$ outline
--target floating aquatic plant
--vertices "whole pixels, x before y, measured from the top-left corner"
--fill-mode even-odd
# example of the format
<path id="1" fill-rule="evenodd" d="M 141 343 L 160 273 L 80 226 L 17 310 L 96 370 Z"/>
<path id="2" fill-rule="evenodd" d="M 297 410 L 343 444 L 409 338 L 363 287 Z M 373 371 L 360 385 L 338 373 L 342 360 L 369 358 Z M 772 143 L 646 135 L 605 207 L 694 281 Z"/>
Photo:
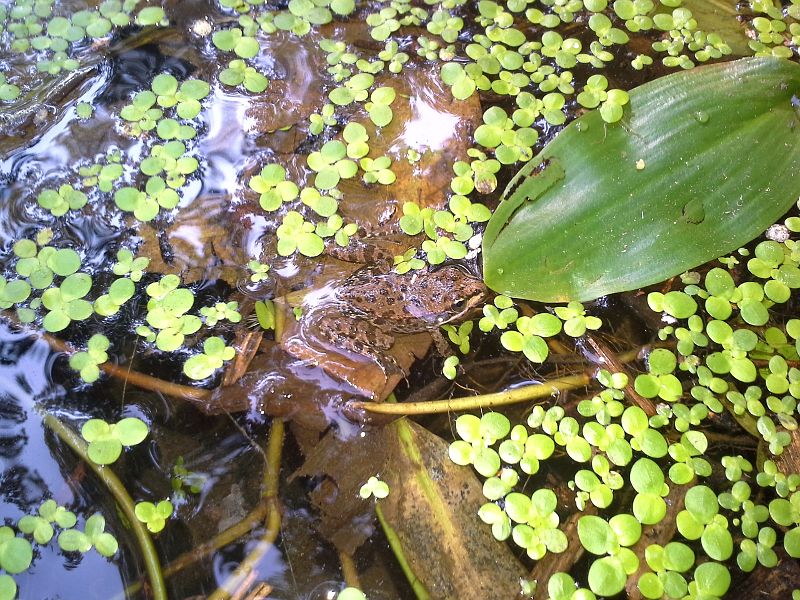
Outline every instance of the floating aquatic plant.
<path id="1" fill-rule="evenodd" d="M 82 426 L 81 435 L 88 443 L 88 456 L 94 462 L 101 465 L 111 464 L 117 460 L 121 454 L 123 447 L 129 447 L 139 444 L 145 439 L 149 432 L 147 425 L 138 418 L 130 417 L 125 418 L 114 424 L 110 424 L 100 419 L 90 419 Z"/>

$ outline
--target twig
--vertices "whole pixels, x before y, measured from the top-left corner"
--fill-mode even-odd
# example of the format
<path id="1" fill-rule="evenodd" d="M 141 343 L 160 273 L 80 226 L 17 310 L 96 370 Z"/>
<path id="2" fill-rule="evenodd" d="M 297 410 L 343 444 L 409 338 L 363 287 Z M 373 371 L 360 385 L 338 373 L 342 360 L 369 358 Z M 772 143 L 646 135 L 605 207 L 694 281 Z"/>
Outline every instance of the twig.
<path id="1" fill-rule="evenodd" d="M 267 461 L 264 476 L 265 480 L 263 496 L 268 505 L 267 525 L 266 530 L 254 549 L 239 565 L 230 577 L 216 590 L 206 600 L 223 600 L 230 597 L 243 584 L 248 582 L 257 564 L 272 547 L 280 532 L 281 522 L 281 517 L 277 499 L 281 456 L 285 430 L 283 420 L 276 419 L 272 421 L 267 450 Z"/>
<path id="2" fill-rule="evenodd" d="M 75 452 L 90 467 L 109 490 L 123 511 L 138 543 L 144 560 L 154 600 L 167 600 L 167 595 L 160 564 L 159 559 L 151 538 L 144 525 L 136 516 L 134 510 L 134 502 L 124 485 L 108 466 L 99 466 L 88 458 L 88 447 L 84 440 L 52 414 L 44 412 L 43 417 L 44 424 Z"/>
<path id="3" fill-rule="evenodd" d="M 100 370 L 110 376 L 132 384 L 142 389 L 159 392 L 165 395 L 190 400 L 206 401 L 211 397 L 212 390 L 176 384 L 132 370 L 107 362 L 99 365 Z M 72 345 L 48 333 L 31 330 L 31 336 L 38 336 L 46 342 L 53 351 L 71 355 L 78 352 Z M 22 329 L 26 327 L 5 310 L 1 315 L 16 326 Z"/>
<path id="4" fill-rule="evenodd" d="M 354 418 L 359 418 L 358 411 L 362 410 L 371 413 L 399 415 L 411 415 L 434 414 L 482 409 L 543 399 L 562 391 L 577 389 L 588 386 L 593 377 L 593 373 L 584 373 L 578 375 L 556 378 L 539 383 L 501 392 L 460 398 L 414 403 L 384 403 L 357 401 L 348 403 L 349 415 Z M 642 350 L 650 346 L 643 346 L 621 354 L 617 357 L 621 363 L 631 362 L 637 358 Z"/>
<path id="5" fill-rule="evenodd" d="M 245 535 L 264 522 L 274 502 L 274 497 L 269 497 L 265 493 L 258 505 L 254 508 L 241 520 L 227 529 L 221 532 L 211 539 L 183 554 L 170 563 L 163 569 L 164 577 L 168 578 L 199 561 L 216 551 L 232 543 Z M 141 582 L 136 582 L 126 588 L 126 595 L 131 596 L 141 589 Z M 266 458 L 266 465 L 271 459 Z"/>
<path id="6" fill-rule="evenodd" d="M 348 553 L 340 550 L 338 550 L 338 555 L 344 580 L 348 587 L 361 588 L 356 566 L 352 556 Z"/>
<path id="7" fill-rule="evenodd" d="M 414 403 L 401 403 L 393 404 L 370 402 L 350 402 L 348 407 L 356 410 L 364 410 L 371 413 L 406 415 L 435 414 L 479 409 L 518 403 L 546 398 L 561 391 L 576 389 L 587 386 L 591 380 L 591 376 L 587 374 L 581 374 L 567 377 L 559 378 L 502 392 L 460 398 Z"/>
<path id="8" fill-rule="evenodd" d="M 599 339 L 591 334 L 587 334 L 585 338 L 588 344 L 596 355 L 599 362 L 606 366 L 613 373 L 623 373 L 628 376 L 628 383 L 624 389 L 626 395 L 632 402 L 646 413 L 649 418 L 656 414 L 656 408 L 653 402 L 639 394 L 635 389 L 633 383 L 634 378 L 630 376 L 627 369 L 613 351 Z"/>

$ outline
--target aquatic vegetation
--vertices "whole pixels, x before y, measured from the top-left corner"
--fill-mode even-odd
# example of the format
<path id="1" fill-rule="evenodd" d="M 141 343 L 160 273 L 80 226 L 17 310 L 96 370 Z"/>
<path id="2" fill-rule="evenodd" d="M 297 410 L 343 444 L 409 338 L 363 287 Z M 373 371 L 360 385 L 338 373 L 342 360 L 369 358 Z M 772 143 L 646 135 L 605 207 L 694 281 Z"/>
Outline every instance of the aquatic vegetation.
<path id="1" fill-rule="evenodd" d="M 0 100 L 5 101 L 11 101 L 15 100 L 19 97 L 20 91 L 19 87 L 15 85 L 7 83 L 5 74 L 0 74 Z"/>
<path id="2" fill-rule="evenodd" d="M 101 334 L 95 334 L 87 341 L 87 350 L 77 352 L 69 358 L 69 366 L 73 369 L 79 372 L 81 379 L 87 383 L 91 383 L 97 380 L 100 375 L 99 365 L 105 363 L 108 359 L 107 351 L 110 345 L 110 342 L 107 337 Z"/>
<path id="3" fill-rule="evenodd" d="M 250 36 L 245 36 L 240 28 L 232 28 L 215 32 L 212 38 L 213 43 L 218 49 L 228 52 L 232 51 L 242 58 L 246 59 L 253 58 L 259 52 L 259 45 L 256 39 Z"/>
<path id="4" fill-rule="evenodd" d="M 634 137 L 624 127 L 604 126 L 599 112 L 590 112 L 572 123 L 517 175 L 509 196 L 499 205 L 488 225 L 483 240 L 484 275 L 489 286 L 499 292 L 540 301 L 588 300 L 604 294 L 656 283 L 730 251 L 748 241 L 783 215 L 796 199 L 790 191 L 771 186 L 769 199 L 749 205 L 737 214 L 747 216 L 743 223 L 717 218 L 736 203 L 719 185 L 728 175 L 714 168 L 716 155 L 727 150 L 715 147 L 731 123 L 727 116 L 713 112 L 723 105 L 737 113 L 736 127 L 742 136 L 760 137 L 758 122 L 764 115 L 784 112 L 787 119 L 795 119 L 788 90 L 772 98 L 763 89 L 764 76 L 776 76 L 775 90 L 781 88 L 777 81 L 796 81 L 798 65 L 775 59 L 744 59 L 738 62 L 703 68 L 662 78 L 631 91 L 631 111 L 629 125 L 638 131 Z M 681 116 L 669 121 L 669 129 L 688 128 L 694 134 L 669 136 L 671 143 L 659 144 L 662 155 L 637 146 L 650 136 L 660 137 L 666 116 L 659 111 L 666 85 L 671 90 L 683 85 L 692 97 L 691 106 L 682 105 Z M 667 187 L 660 186 L 662 173 L 673 168 L 673 156 L 689 151 L 699 162 L 708 161 L 701 180 L 687 175 Z M 640 243 L 614 227 L 617 217 L 636 224 L 635 235 L 640 236 L 647 251 L 660 258 L 648 267 L 626 267 L 627 261 L 642 259 L 642 252 L 626 252 Z M 775 157 L 770 153 L 759 156 L 765 181 L 786 180 L 795 155 L 781 155 L 789 171 L 776 167 Z M 626 204 L 632 211 L 623 218 L 616 200 L 631 189 L 641 190 L 643 172 L 655 187 L 641 196 L 643 204 L 653 201 L 654 210 L 637 202 Z M 736 87 L 739 108 L 712 100 L 717 94 L 728 96 L 724 83 L 731 72 L 742 74 L 745 85 Z M 585 242 L 564 257 L 559 267 L 554 261 L 549 244 L 563 245 L 577 236 Z M 548 221 L 551 214 L 561 214 L 570 225 L 559 229 L 563 238 L 560 242 L 549 227 L 538 229 L 535 224 Z M 579 199 L 582 177 L 591 178 L 594 191 L 590 202 Z M 621 155 L 622 147 L 633 155 L 610 170 L 603 157 Z M 519 253 L 520 244 L 548 255 L 548 262 Z M 647 157 L 645 170 L 635 167 L 636 159 Z M 621 101 L 607 110 L 619 116 Z M 754 319 L 764 319 L 753 301 Z M 562 277 L 547 276 L 564 268 Z M 702 200 L 694 194 L 704 185 Z M 793 138 L 792 129 L 784 128 L 783 133 Z M 565 266 L 579 262 L 579 271 Z M 535 267 L 547 264 L 547 274 Z M 598 145 L 587 143 L 593 138 L 599 141 Z M 583 213 L 595 221 L 582 219 Z M 587 243 L 594 238 L 598 246 Z M 748 166 L 755 157 L 747 157 Z"/>
<path id="5" fill-rule="evenodd" d="M 229 62 L 227 68 L 220 72 L 219 79 L 223 84 L 230 86 L 237 86 L 241 85 L 250 92 L 255 93 L 261 93 L 269 86 L 269 80 L 252 66 L 248 66 L 243 60 L 235 59 Z"/>
<path id="6" fill-rule="evenodd" d="M 138 519 L 147 525 L 148 530 L 153 533 L 159 533 L 164 527 L 167 520 L 172 516 L 174 508 L 171 502 L 167 500 L 163 500 L 155 504 L 151 502 L 145 501 L 137 503 L 135 507 L 135 512 Z"/>
<path id="7" fill-rule="evenodd" d="M 206 475 L 188 470 L 184 465 L 184 457 L 180 455 L 172 469 L 173 476 L 171 481 L 173 490 L 178 498 L 184 499 L 187 491 L 194 494 L 200 493 L 208 481 L 208 477 Z"/>
<path id="8" fill-rule="evenodd" d="M 299 194 L 299 190 L 297 186 L 294 182 L 286 180 L 286 171 L 281 165 L 275 164 L 268 164 L 264 166 L 259 174 L 251 178 L 248 186 L 260 195 L 259 201 L 261 206 L 264 210 L 271 211 L 277 210 L 283 203 L 295 199 Z"/>
<path id="9" fill-rule="evenodd" d="M 362 235 L 391 239 L 395 274 L 424 280 L 441 265 L 468 265 L 482 253 L 488 283 L 503 293 L 479 306 L 473 320 L 447 322 L 436 345 L 446 355 L 428 360 L 425 374 L 490 394 L 479 415 L 463 414 L 464 404 L 455 403 L 455 443 L 446 445 L 426 431 L 410 435 L 406 421 L 368 432 L 377 437 L 397 428 L 403 449 L 342 462 L 356 474 L 338 496 L 375 510 L 406 569 L 401 552 L 415 552 L 409 522 L 453 550 L 484 534 L 493 549 L 481 555 L 470 548 L 457 558 L 467 581 L 477 555 L 516 565 L 503 579 L 556 600 L 585 599 L 637 591 L 645 598 L 721 598 L 741 575 L 800 555 L 800 476 L 788 467 L 798 422 L 800 319 L 793 318 L 795 289 L 800 288 L 799 216 L 776 223 L 790 203 L 793 63 L 747 61 L 694 70 L 695 65 L 733 55 L 784 57 L 796 55 L 800 26 L 796 2 L 780 7 L 758 0 L 710 18 L 701 3 L 688 0 L 397 1 L 366 6 L 349 0 L 294 0 L 276 9 L 262 0 L 219 0 L 216 21 L 174 19 L 175 30 L 154 31 L 169 24 L 171 8 L 109 0 L 67 13 L 57 2 L 20 0 L 0 9 L 10 68 L 0 76 L 1 126 L 38 139 L 62 129 L 82 142 L 97 128 L 97 147 L 46 173 L 31 191 L 11 182 L 9 207 L 19 199 L 27 220 L 8 229 L 0 308 L 18 322 L 58 335 L 46 337 L 86 384 L 116 372 L 110 358 L 131 369 L 128 384 L 193 398 L 205 410 L 228 410 L 228 396 L 263 397 L 264 363 L 275 366 L 286 335 L 302 334 L 315 308 L 300 297 L 340 266 L 325 254 L 360 248 Z M 98 514 L 75 530 L 77 517 L 50 499 L 0 535 L 0 569 L 13 575 L 29 566 L 37 544 L 49 543 L 56 531 L 63 550 L 116 555 L 117 545 Z M 704 154 L 746 160 L 760 181 L 733 180 L 732 187 L 761 190 L 755 206 L 777 206 L 754 220 L 750 202 L 731 209 L 740 219 L 721 219 L 712 206 L 718 186 L 705 171 L 675 170 L 674 156 L 692 155 L 698 138 L 725 139 L 718 128 L 734 122 L 755 146 L 764 132 L 752 125 L 768 113 L 773 149 L 732 153 L 729 147 L 707 147 Z M 134 418 L 112 424 L 93 418 L 83 426 L 90 463 L 111 464 L 125 447 L 143 442 L 148 426 Z M 652 284 L 634 310 L 647 326 L 629 359 L 602 346 L 625 347 L 626 328 L 616 329 L 622 301 L 636 306 L 632 293 L 590 303 L 598 296 Z M 391 503 L 416 493 L 414 485 L 458 488 L 469 521 L 456 521 L 454 501 L 432 500 L 412 519 L 400 518 Z M 610 210 L 552 225 L 548 197 L 573 195 L 571 185 L 591 190 L 587 212 L 609 197 Z M 195 502 L 178 490 L 203 491 L 220 484 L 217 476 L 191 473 L 180 460 L 166 468 L 177 502 Z M 106 65 L 118 74 L 145 44 L 161 54 L 126 84 L 87 85 Z M 157 533 L 174 513 L 171 501 L 139 503 L 127 522 Z M 636 156 L 624 144 L 641 139 L 644 113 L 655 128 L 686 143 L 652 155 L 646 143 Z M 347 381 L 350 364 L 331 353 L 297 356 L 306 369 Z M 425 110 L 440 118 L 450 137 L 439 144 L 409 141 Z M 529 412 L 498 408 L 534 381 L 546 381 Z M 626 200 L 629 189 L 644 189 L 659 210 L 672 202 L 665 229 L 652 228 L 652 206 Z M 584 554 L 582 566 L 532 581 L 554 555 Z M 680 122 L 665 101 L 678 85 L 699 99 Z M 666 271 L 663 260 L 696 243 L 728 239 Z M 625 82 L 647 80 L 661 68 L 693 70 L 673 78 L 623 90 Z M 268 464 L 265 506 L 278 498 L 279 461 Z M 298 423 L 307 416 L 307 392 L 286 394 Z M 704 223 L 734 222 L 735 237 L 726 232 L 696 235 Z M 593 172 L 571 150 L 599 144 Z M 590 385 L 588 394 L 550 402 L 548 394 Z M 452 517 L 450 534 L 423 520 L 427 513 Z M 732 92 L 708 73 L 748 78 Z M 267 507 L 267 535 L 281 530 L 279 510 Z M 431 461 L 447 454 L 457 465 L 471 465 L 481 478 L 475 488 L 473 472 Z M 0 598 L 14 598 L 17 583 L 0 574 Z M 427 345 L 397 341 L 396 353 L 423 354 Z M 314 68 L 296 77 L 283 52 Z M 36 104 L 62 78 L 71 90 Z M 737 432 L 736 450 L 720 445 L 721 432 Z M 380 396 L 386 378 L 355 388 Z M 617 264 L 657 247 L 643 265 Z M 627 182 L 615 187 L 612 166 L 623 164 Z M 547 230 L 546 238 L 530 240 L 530 222 Z M 409 581 L 435 582 L 422 565 Z M 500 254 L 501 237 L 524 219 Z M 626 284 L 603 284 L 598 274 L 620 277 Z M 250 409 L 274 416 L 268 400 Z M 227 138 L 216 137 L 222 109 Z M 522 256 L 520 239 L 540 253 Z M 765 238 L 738 249 L 773 224 Z M 682 191 L 672 184 L 682 174 L 689 183 Z M 332 473 L 337 461 L 319 450 Z M 672 240 L 678 249 L 658 247 L 658 240 Z M 338 596 L 365 597 L 353 587 Z M 325 410 L 338 411 L 342 403 L 329 401 Z"/>
<path id="10" fill-rule="evenodd" d="M 119 546 L 115 536 L 105 531 L 105 519 L 101 514 L 97 513 L 87 519 L 82 532 L 75 528 L 63 530 L 58 537 L 59 547 L 66 552 L 73 552 L 88 553 L 93 547 L 100 554 L 109 558 L 116 554 Z"/>
<path id="11" fill-rule="evenodd" d="M 22 533 L 32 535 L 37 544 L 43 545 L 48 543 L 54 535 L 53 523 L 63 529 L 68 529 L 73 527 L 77 522 L 77 518 L 74 513 L 59 505 L 54 500 L 50 499 L 43 502 L 38 509 L 38 515 L 26 515 L 19 520 L 17 526 Z"/>
<path id="12" fill-rule="evenodd" d="M 110 424 L 101 419 L 91 419 L 84 424 L 81 429 L 81 435 L 89 443 L 88 455 L 91 460 L 100 465 L 106 465 L 115 462 L 121 454 L 123 447 L 129 447 L 141 443 L 149 433 L 149 427 L 142 421 L 134 416 L 123 419 L 116 423 Z"/>
<path id="13" fill-rule="evenodd" d="M 63 216 L 69 210 L 78 210 L 87 204 L 87 196 L 83 193 L 75 189 L 70 184 L 64 184 L 57 189 L 44 189 L 37 197 L 37 201 L 41 207 L 49 211 L 54 216 Z"/>
<path id="14" fill-rule="evenodd" d="M 378 478 L 373 476 L 360 488 L 359 495 L 364 499 L 371 497 L 378 499 L 386 498 L 389 493 L 389 486 Z"/>
<path id="15" fill-rule="evenodd" d="M 210 337 L 205 340 L 203 344 L 203 353 L 191 356 L 184 364 L 183 371 L 189 379 L 200 380 L 205 379 L 211 375 L 227 361 L 232 359 L 235 354 L 234 348 L 227 346 L 222 338 L 218 337 Z"/>

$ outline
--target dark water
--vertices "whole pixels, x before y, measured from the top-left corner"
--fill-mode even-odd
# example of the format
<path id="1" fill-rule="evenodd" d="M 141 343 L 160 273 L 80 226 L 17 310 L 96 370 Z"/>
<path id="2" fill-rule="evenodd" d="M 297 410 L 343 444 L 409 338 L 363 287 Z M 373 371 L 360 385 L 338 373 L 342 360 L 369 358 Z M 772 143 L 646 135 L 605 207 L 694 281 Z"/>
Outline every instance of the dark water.
<path id="1" fill-rule="evenodd" d="M 34 544 L 34 561 L 27 571 L 14 577 L 22 599 L 103 599 L 124 597 L 126 586 L 137 583 L 145 571 L 135 541 L 111 496 L 87 467 L 42 422 L 41 411 L 48 411 L 76 430 L 88 417 L 103 418 L 111 422 L 130 416 L 142 418 L 152 430 L 144 444 L 126 451 L 123 460 L 113 466 L 135 501 L 172 498 L 177 513 L 154 540 L 163 566 L 242 518 L 257 503 L 263 468 L 261 451 L 270 421 L 256 409 L 235 415 L 206 417 L 191 406 L 108 377 L 91 386 L 82 384 L 61 353 L 54 352 L 44 340 L 0 322 L 0 517 L 10 526 L 51 497 L 77 514 L 79 530 L 90 515 L 101 511 L 121 547 L 113 561 L 92 550 L 84 555 L 60 552 L 54 539 L 47 545 Z M 0 139 L 0 264 L 8 265 L 14 240 L 33 236 L 43 225 L 53 227 L 57 245 L 82 248 L 86 255 L 81 269 L 100 277 L 121 246 L 129 247 L 140 240 L 140 231 L 129 228 L 109 197 L 99 200 L 90 193 L 91 211 L 59 220 L 34 208 L 37 190 L 62 184 L 73 167 L 90 164 L 112 149 L 120 149 L 126 159 L 138 163 L 146 149 L 141 141 L 120 134 L 117 113 L 134 92 L 147 88 L 154 75 L 166 71 L 181 79 L 190 76 L 210 78 L 197 68 L 215 57 L 208 41 L 190 41 L 184 28 L 194 15 L 215 14 L 205 2 L 181 2 L 175 26 L 152 35 L 132 26 L 113 36 L 106 52 L 91 60 L 72 91 L 48 107 L 45 120 Z M 258 160 L 277 153 L 256 135 L 247 135 L 246 96 L 215 86 L 206 102 L 194 151 L 203 164 L 182 190 L 180 208 L 188 211 L 235 201 L 231 194 L 240 187 L 242 174 Z M 343 586 L 337 553 L 314 532 L 315 513 L 308 499 L 309 483 L 299 480 L 281 487 L 282 526 L 279 544 L 269 550 L 254 568 L 273 589 L 270 598 L 329 598 Z M 131 332 L 131 319 L 147 300 L 140 292 L 120 314 L 98 323 L 75 323 L 61 336 L 71 343 L 82 345 L 92 333 L 103 332 L 113 340 L 111 360 L 126 366 L 133 356 L 140 371 L 180 380 L 180 360 L 145 354 Z M 170 598 L 205 597 L 226 580 L 244 557 L 253 550 L 264 530 L 259 528 L 166 581 Z M 306 69 L 304 54 L 314 41 L 261 45 L 266 49 L 259 68 L 268 74 L 294 77 L 298 88 L 319 92 L 317 80 Z M 170 487 L 171 470 L 180 456 L 188 469 L 202 477 L 201 491 L 178 498 Z M 393 569 L 380 568 L 372 599 L 409 595 L 405 583 Z M 242 228 L 237 239 L 247 254 L 258 255 L 264 233 L 275 225 L 263 217 L 253 218 L 252 227 Z M 193 285 L 199 300 L 223 299 L 231 292 L 210 267 Z M 186 239 L 189 252 L 162 244 L 160 249 L 187 264 L 207 259 L 191 252 L 197 231 L 189 224 L 176 237 Z M 387 561 L 386 541 L 376 537 L 360 550 L 364 564 Z M 300 465 L 300 450 L 290 441 L 285 446 L 283 478 Z M 96 108 L 92 120 L 80 121 L 73 110 L 78 102 L 89 102 Z M 358 429 L 333 410 L 328 417 L 352 433 Z M 287 260 L 282 271 L 296 275 L 301 267 Z M 88 46 L 81 50 L 84 59 L 93 55 Z M 127 169 L 122 181 L 129 185 L 132 175 Z M 394 582 L 382 580 L 388 571 Z"/>

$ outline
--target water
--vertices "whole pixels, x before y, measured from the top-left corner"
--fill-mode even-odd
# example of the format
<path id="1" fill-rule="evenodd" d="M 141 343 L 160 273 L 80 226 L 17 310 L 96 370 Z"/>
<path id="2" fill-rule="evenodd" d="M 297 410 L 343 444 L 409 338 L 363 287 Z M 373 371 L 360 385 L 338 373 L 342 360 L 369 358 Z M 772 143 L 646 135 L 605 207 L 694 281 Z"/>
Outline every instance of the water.
<path id="1" fill-rule="evenodd" d="M 145 574 L 135 541 L 109 493 L 86 466 L 41 422 L 46 410 L 77 430 L 87 418 L 141 417 L 152 429 L 146 443 L 126 451 L 124 461 L 114 466 L 134 501 L 172 498 L 177 512 L 155 543 L 164 565 L 242 519 L 257 504 L 264 461 L 260 448 L 270 424 L 263 408 L 268 398 L 291 398 L 284 413 L 309 431 L 323 431 L 333 424 L 344 436 L 357 434 L 359 427 L 343 417 L 338 407 L 351 391 L 322 372 L 291 359 L 276 348 L 269 360 L 242 381 L 253 384 L 236 397 L 238 415 L 204 416 L 190 405 L 107 376 L 93 387 L 78 382 L 65 357 L 35 335 L 0 324 L 0 403 L 2 419 L 0 516 L 11 526 L 50 497 L 77 514 L 79 529 L 90 515 L 100 511 L 121 547 L 112 561 L 92 551 L 85 554 L 60 552 L 55 540 L 35 547 L 32 567 L 15 577 L 20 598 L 119 598 Z M 289 134 L 258 134 L 305 119 L 319 103 L 321 61 L 316 39 L 277 35 L 265 43 L 257 67 L 276 81 L 263 101 L 216 85 L 202 115 L 194 155 L 202 160 L 201 170 L 181 189 L 181 220 L 172 225 L 160 218 L 155 229 L 137 226 L 120 214 L 109 197 L 89 191 L 91 209 L 64 221 L 41 212 L 32 202 L 38 190 L 75 180 L 70 170 L 102 160 L 110 150 L 120 149 L 126 163 L 138 163 L 147 153 L 145 144 L 124 134 L 117 112 L 133 93 L 148 87 L 154 75 L 167 71 L 180 79 L 205 75 L 215 54 L 208 41 L 186 35 L 187 26 L 208 10 L 204 2 L 182 3 L 175 28 L 157 31 L 128 28 L 112 38 L 100 61 L 86 45 L 79 53 L 89 65 L 71 76 L 69 90 L 50 97 L 47 79 L 40 95 L 50 100 L 46 111 L 0 140 L 0 195 L 0 242 L 6 266 L 15 240 L 33 236 L 43 226 L 52 227 L 58 246 L 82 248 L 84 270 L 109 283 L 104 271 L 120 247 L 143 243 L 166 270 L 182 271 L 185 284 L 194 283 L 198 306 L 227 298 L 247 273 L 236 265 L 262 253 L 277 224 L 242 194 L 243 175 L 296 147 Z M 313 531 L 316 518 L 307 482 L 284 483 L 289 474 L 303 463 L 300 448 L 288 442 L 282 469 L 282 520 L 280 541 L 255 565 L 261 577 L 273 588 L 272 597 L 324 599 L 343 587 L 336 552 Z M 167 580 L 170 598 L 205 597 L 230 576 L 241 560 L 252 550 L 264 529 L 258 528 Z M 130 335 L 130 322 L 147 300 L 140 292 L 120 314 L 102 321 L 99 329 L 113 340 L 111 359 L 122 367 L 170 379 L 176 376 L 185 357 L 154 356 Z M 395 568 L 380 567 L 361 576 L 385 581 L 375 599 L 408 596 L 408 587 Z M 272 272 L 281 273 L 281 289 L 302 287 L 310 275 L 306 260 L 287 259 Z M 179 457 L 200 483 L 198 493 L 175 494 L 171 484 Z M 390 566 L 385 541 L 379 536 L 365 545 L 360 554 Z M 99 328 L 76 322 L 61 338 L 80 346 Z M 82 122 L 73 110 L 80 101 L 94 105 L 93 119 Z M 423 118 L 436 118 L 422 88 L 418 106 Z M 120 184 L 132 184 L 135 172 L 127 165 Z M 412 121 L 404 134 L 412 145 L 417 126 Z M 374 203 L 376 213 L 388 212 L 387 204 Z M 363 199 L 346 210 L 359 211 Z"/>
<path id="2" fill-rule="evenodd" d="M 21 599 L 144 598 L 145 565 L 128 521 L 106 486 L 42 421 L 47 412 L 77 432 L 88 418 L 141 418 L 151 429 L 146 441 L 126 450 L 114 468 L 134 502 L 172 499 L 176 512 L 154 539 L 169 598 L 206 598 L 232 577 L 241 561 L 261 548 L 253 577 L 270 587 L 269 598 L 328 600 L 343 588 L 350 553 L 362 586 L 371 600 L 415 597 L 374 517 L 372 501 L 357 501 L 358 487 L 374 474 L 388 480 L 414 471 L 386 472 L 392 417 L 368 417 L 346 407 L 364 389 L 353 382 L 372 366 L 344 351 L 328 348 L 298 325 L 292 308 L 312 311 L 330 300 L 331 291 L 357 267 L 322 257 L 276 256 L 276 231 L 286 210 L 266 212 L 247 182 L 271 161 L 285 166 L 291 180 L 310 185 L 315 175 L 306 167 L 306 155 L 338 136 L 349 118 L 367 121 L 363 106 L 342 110 L 320 136 L 308 134 L 307 121 L 322 109 L 331 85 L 321 38 L 345 39 L 357 50 L 372 55 L 384 46 L 371 38 L 362 18 L 374 6 L 361 3 L 356 19 L 321 26 L 302 38 L 283 32 L 259 36 L 262 51 L 249 63 L 271 80 L 267 91 L 253 95 L 218 83 L 218 70 L 225 66 L 210 40 L 210 30 L 237 18 L 211 1 L 164 2 L 171 23 L 165 28 L 126 26 L 94 45 L 81 41 L 72 50 L 83 62 L 79 72 L 51 77 L 36 74 L 28 56 L 8 52 L 9 33 L 0 38 L 0 63 L 32 89 L 24 104 L 36 110 L 0 136 L 0 266 L 5 277 L 14 278 L 12 243 L 50 226 L 55 246 L 80 248 L 84 269 L 104 289 L 113 279 L 108 271 L 120 248 L 131 248 L 152 260 L 134 296 L 117 315 L 78 322 L 48 338 L 0 320 L 0 515 L 9 526 L 51 497 L 77 514 L 79 529 L 92 514 L 101 512 L 121 547 L 111 560 L 92 552 L 61 552 L 56 543 L 36 545 L 32 567 L 15 577 Z M 392 123 L 370 138 L 370 156 L 390 156 L 399 186 L 366 185 L 358 178 L 342 180 L 338 214 L 394 248 L 410 244 L 398 227 L 404 201 L 439 209 L 449 200 L 454 161 L 464 160 L 485 107 L 494 103 L 512 114 L 516 106 L 508 96 L 474 95 L 468 102 L 454 102 L 449 88 L 439 80 L 439 64 L 415 57 L 416 28 L 395 38 L 411 59 L 401 75 L 381 73 L 375 85 L 394 85 L 399 97 Z M 111 149 L 121 151 L 125 171 L 114 187 L 144 184 L 136 166 L 150 151 L 152 138 L 131 136 L 118 111 L 164 71 L 181 80 L 193 77 L 213 82 L 188 150 L 201 164 L 181 189 L 178 210 L 144 225 L 117 209 L 112 194 L 88 189 L 88 207 L 57 219 L 36 205 L 39 190 L 79 182 L 75 169 L 103 161 Z M 286 334 L 280 343 L 247 318 L 240 324 L 223 324 L 218 331 L 247 357 L 235 382 L 216 376 L 200 390 L 181 371 L 185 359 L 201 350 L 200 335 L 172 354 L 159 352 L 131 332 L 143 323 L 149 298 L 144 289 L 167 273 L 179 274 L 195 295 L 194 309 L 236 299 L 245 315 L 256 300 L 278 299 Z M 472 337 L 473 351 L 455 385 L 441 377 L 442 359 L 428 352 L 394 390 L 399 401 L 420 401 L 517 388 L 602 363 L 595 350 L 552 343 L 550 360 L 540 367 L 502 350 L 499 331 Z M 662 324 L 633 293 L 596 302 L 590 310 L 614 326 L 605 342 L 623 350 L 649 342 Z M 117 372 L 93 385 L 83 384 L 68 364 L 64 342 L 81 349 L 99 331 L 113 341 L 108 355 Z M 264 545 L 265 519 L 214 551 L 190 557 L 207 542 L 269 502 L 278 502 L 281 519 L 275 545 Z M 560 512 L 570 514 L 574 498 L 563 483 L 576 472 L 575 463 L 561 459 L 543 477 L 558 491 Z M 278 473 L 265 478 L 269 433 L 279 418 L 288 422 Z M 611 87 L 628 89 L 668 71 L 657 64 L 645 73 L 626 69 L 606 71 Z M 425 427 L 448 441 L 454 437 L 452 415 L 420 418 Z M 479 199 L 493 207 L 518 164 L 497 169 L 497 187 Z M 534 125 L 541 135 L 530 151 L 535 155 L 561 130 L 539 117 Z M 270 263 L 269 280 L 255 285 L 244 265 L 253 258 Z M 475 8 L 466 3 L 462 41 L 481 31 L 474 22 Z M 580 20 L 564 27 L 564 34 L 592 40 Z M 94 117 L 82 121 L 74 111 L 80 101 L 93 105 Z M 425 529 L 421 516 L 400 513 L 409 529 Z M 573 392 L 558 398 L 571 411 L 583 396 Z M 573 70 L 580 84 L 594 71 L 580 64 Z M 262 498 L 265 479 L 278 487 L 277 497 Z M 520 569 L 531 571 L 532 563 L 514 546 Z M 176 465 L 190 472 L 178 493 Z M 633 36 L 632 48 L 649 48 L 649 38 Z M 445 467 L 431 468 L 432 480 L 445 480 Z M 617 58 L 629 62 L 632 51 L 616 48 Z M 569 119 L 584 110 L 569 99 Z M 507 412 L 524 421 L 527 405 Z M 168 566 L 189 556 L 183 568 L 173 573 Z M 64 2 L 56 8 L 78 9 L 80 2 Z M 457 565 L 446 576 L 467 575 Z M 413 350 L 429 341 L 404 342 Z M 755 456 L 752 444 L 736 449 Z M 696 113 L 697 123 L 706 123 L 708 115 Z M 717 426 L 720 437 L 733 426 Z M 586 574 L 586 558 L 575 569 Z M 474 251 L 464 261 L 474 268 Z"/>

